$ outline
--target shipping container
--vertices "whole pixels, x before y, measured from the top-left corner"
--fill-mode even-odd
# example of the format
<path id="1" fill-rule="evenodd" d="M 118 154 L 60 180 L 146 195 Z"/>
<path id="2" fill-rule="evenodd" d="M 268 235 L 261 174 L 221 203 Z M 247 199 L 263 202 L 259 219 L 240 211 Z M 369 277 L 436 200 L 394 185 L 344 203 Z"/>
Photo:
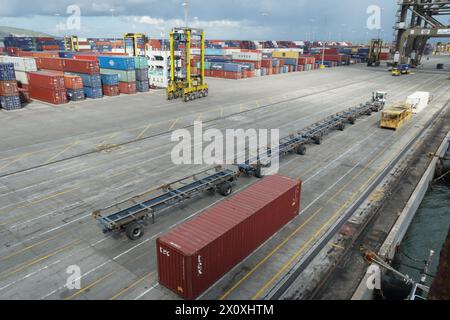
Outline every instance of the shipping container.
<path id="1" fill-rule="evenodd" d="M 121 94 L 134 94 L 137 92 L 136 83 L 137 82 L 119 82 L 119 90 Z"/>
<path id="2" fill-rule="evenodd" d="M 8 63 L 0 62 L 0 81 L 7 81 L 16 80 L 15 75 L 14 64 L 10 63 Z"/>
<path id="3" fill-rule="evenodd" d="M 136 69 L 148 69 L 149 65 L 148 66 L 148 61 L 147 57 L 141 56 L 136 56 L 138 57 L 134 57 L 135 70 Z"/>
<path id="4" fill-rule="evenodd" d="M 83 86 L 83 81 L 81 77 L 76 75 L 71 75 L 65 74 L 67 75 L 64 75 L 65 84 L 65 88 L 67 89 L 76 90 L 83 89 L 84 85 Z"/>
<path id="5" fill-rule="evenodd" d="M 148 69 L 136 69 L 136 81 L 147 81 L 148 83 L 149 78 L 148 73 Z"/>
<path id="6" fill-rule="evenodd" d="M 82 60 L 68 59 L 63 59 L 63 67 L 65 72 L 81 73 L 86 74 L 99 74 L 100 70 L 99 65 L 97 61 Z"/>
<path id="7" fill-rule="evenodd" d="M 14 110 L 21 109 L 22 107 L 21 101 L 19 96 L 0 96 L 0 106 L 5 110 Z"/>
<path id="8" fill-rule="evenodd" d="M 13 63 L 15 72 L 32 72 L 37 71 L 36 60 L 33 58 L 15 57 L 5 56 L 0 56 L 0 62 L 9 63 Z"/>
<path id="9" fill-rule="evenodd" d="M 229 199 L 222 202 L 165 234 L 157 239 L 156 253 L 158 265 L 159 283 L 185 299 L 195 299 L 224 275 L 298 215 L 300 206 L 301 181 L 277 175 L 268 176 Z"/>
<path id="10" fill-rule="evenodd" d="M 136 91 L 139 92 L 148 92 L 149 90 L 149 82 L 148 80 L 146 81 L 136 81 Z"/>
<path id="11" fill-rule="evenodd" d="M 136 80 L 136 74 L 135 70 L 124 71 L 124 70 L 104 69 L 102 67 L 101 72 L 103 74 L 117 74 L 119 79 L 119 82 L 135 82 Z"/>
<path id="12" fill-rule="evenodd" d="M 106 96 L 116 96 L 120 95 L 119 85 L 104 85 L 102 86 L 103 92 L 103 94 Z"/>
<path id="13" fill-rule="evenodd" d="M 102 88 L 101 86 L 97 87 L 86 87 L 88 86 L 84 87 L 84 92 L 87 98 L 94 99 L 98 99 L 103 97 L 103 93 Z"/>
<path id="14" fill-rule="evenodd" d="M 114 86 L 118 85 L 119 81 L 119 77 L 118 74 L 101 74 L 101 79 L 102 85 L 110 86 Z"/>
<path id="15" fill-rule="evenodd" d="M 133 57 L 129 57 L 107 56 L 98 56 L 98 61 L 101 68 L 111 69 L 118 70 L 123 70 L 125 71 L 130 70 L 134 70 L 135 68 L 135 61 Z"/>
<path id="16" fill-rule="evenodd" d="M 272 53 L 272 57 L 275 58 L 285 58 L 294 59 L 298 59 L 299 55 L 299 52 L 297 51 L 273 51 Z"/>
<path id="17" fill-rule="evenodd" d="M 65 89 L 65 85 L 64 76 L 60 75 L 51 72 L 41 71 L 33 72 L 27 73 L 29 85 L 34 87 L 35 89 L 39 87 L 41 88 L 45 88 L 57 90 Z"/>
<path id="18" fill-rule="evenodd" d="M 17 82 L 16 80 L 12 80 L 10 81 L 0 81 L 0 96 L 16 96 L 19 94 Z"/>
<path id="19" fill-rule="evenodd" d="M 86 99 L 85 93 L 83 88 L 79 89 L 68 89 L 67 92 L 67 96 L 69 101 L 81 101 Z"/>
<path id="20" fill-rule="evenodd" d="M 102 83 L 100 74 L 92 74 L 76 73 L 72 72 L 66 74 L 74 75 L 78 76 L 82 78 L 83 86 L 86 87 L 91 87 L 95 88 L 97 87 L 101 87 Z"/>
<path id="21" fill-rule="evenodd" d="M 30 97 L 34 99 L 40 100 L 46 102 L 57 105 L 67 103 L 67 94 L 65 89 L 60 89 L 58 90 L 41 87 L 37 87 L 30 84 L 29 89 Z"/>
<path id="22" fill-rule="evenodd" d="M 73 59 L 78 60 L 85 60 L 97 62 L 97 55 L 95 54 L 74 54 L 73 57 Z"/>

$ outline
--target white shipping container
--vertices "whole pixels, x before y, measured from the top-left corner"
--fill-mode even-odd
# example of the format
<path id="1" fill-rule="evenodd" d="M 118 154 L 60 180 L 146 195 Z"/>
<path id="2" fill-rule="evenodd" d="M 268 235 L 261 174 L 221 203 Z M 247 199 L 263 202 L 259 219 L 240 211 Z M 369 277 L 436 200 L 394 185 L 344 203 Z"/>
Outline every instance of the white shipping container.
<path id="1" fill-rule="evenodd" d="M 262 56 L 261 52 L 233 52 L 232 55 L 232 59 L 235 60 L 254 61 L 260 61 L 262 60 Z"/>
<path id="2" fill-rule="evenodd" d="M 254 76 L 256 77 L 260 77 L 261 75 L 261 69 L 255 69 L 254 72 Z"/>
<path id="3" fill-rule="evenodd" d="M 413 113 L 416 114 L 422 111 L 428 106 L 430 99 L 430 92 L 415 92 L 415 93 L 409 96 L 408 97 L 406 102 L 412 105 Z"/>
<path id="4" fill-rule="evenodd" d="M 0 62 L 9 63 L 13 63 L 14 65 L 15 71 L 32 72 L 37 71 L 37 68 L 36 63 L 34 58 L 15 57 L 5 56 L 0 56 Z"/>
<path id="5" fill-rule="evenodd" d="M 88 45 L 80 45 L 77 47 L 81 50 L 91 50 L 91 45 L 87 44 Z"/>
<path id="6" fill-rule="evenodd" d="M 15 71 L 16 80 L 22 83 L 27 85 L 29 84 L 28 80 L 27 73 L 22 71 Z"/>

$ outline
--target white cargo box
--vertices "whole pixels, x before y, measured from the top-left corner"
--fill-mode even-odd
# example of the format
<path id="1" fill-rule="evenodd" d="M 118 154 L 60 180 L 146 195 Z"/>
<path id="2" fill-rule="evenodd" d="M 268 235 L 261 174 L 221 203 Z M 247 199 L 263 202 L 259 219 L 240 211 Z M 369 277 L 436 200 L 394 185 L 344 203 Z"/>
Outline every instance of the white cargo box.
<path id="1" fill-rule="evenodd" d="M 260 61 L 262 60 L 262 56 L 261 52 L 233 52 L 232 55 L 232 59 L 234 60 L 253 61 Z"/>
<path id="2" fill-rule="evenodd" d="M 428 106 L 430 99 L 430 92 L 415 92 L 415 93 L 409 96 L 408 97 L 406 102 L 412 105 L 413 113 L 416 114 L 422 111 Z"/>
<path id="3" fill-rule="evenodd" d="M 15 71 L 16 80 L 22 83 L 23 84 L 27 85 L 29 84 L 28 80 L 27 73 L 23 71 Z"/>
<path id="4" fill-rule="evenodd" d="M 17 73 L 17 71 L 28 72 L 32 72 L 37 71 L 37 68 L 36 63 L 34 58 L 16 57 L 4 56 L 0 56 L 0 62 L 9 63 L 10 63 L 14 64 L 14 68 Z"/>

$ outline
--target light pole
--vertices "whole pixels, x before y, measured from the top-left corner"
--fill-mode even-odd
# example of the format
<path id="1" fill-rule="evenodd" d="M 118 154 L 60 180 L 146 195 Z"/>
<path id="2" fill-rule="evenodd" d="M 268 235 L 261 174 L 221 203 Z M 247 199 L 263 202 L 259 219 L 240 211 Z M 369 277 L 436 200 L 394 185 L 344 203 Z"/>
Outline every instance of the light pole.
<path id="1" fill-rule="evenodd" d="M 112 20 L 113 24 L 111 25 L 114 25 L 114 14 L 115 10 L 116 9 L 112 8 L 110 10 L 112 16 Z M 116 42 L 116 38 L 115 33 L 113 34 L 114 42 Z"/>
<path id="2" fill-rule="evenodd" d="M 184 0 L 186 1 L 182 3 L 183 8 L 184 6 L 185 22 L 185 27 L 188 28 L 188 17 L 189 5 L 188 0 Z"/>

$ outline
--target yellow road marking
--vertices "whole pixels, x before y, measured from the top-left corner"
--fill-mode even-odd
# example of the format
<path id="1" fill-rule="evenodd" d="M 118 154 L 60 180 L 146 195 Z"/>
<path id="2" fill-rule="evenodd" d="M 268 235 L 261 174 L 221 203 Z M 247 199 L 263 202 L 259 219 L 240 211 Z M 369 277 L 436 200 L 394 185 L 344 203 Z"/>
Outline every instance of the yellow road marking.
<path id="1" fill-rule="evenodd" d="M 246 110 L 243 104 L 240 104 L 240 111 L 241 113 L 245 111 Z"/>
<path id="2" fill-rule="evenodd" d="M 78 144 L 81 141 L 76 141 L 68 145 L 66 145 L 66 146 L 63 150 L 59 152 L 55 155 L 49 159 L 45 162 L 43 164 L 45 165 L 51 162 L 55 159 L 60 155 L 64 153 L 74 146 Z"/>
<path id="3" fill-rule="evenodd" d="M 283 271 L 292 264 L 305 249 L 307 245 L 317 237 L 321 233 L 323 229 L 331 223 L 353 200 L 373 179 L 379 173 L 384 169 L 384 165 L 392 159 L 391 157 L 390 159 L 386 160 L 381 168 L 374 172 L 358 190 L 352 193 L 352 195 L 321 227 L 302 247 L 270 280 L 266 282 L 264 286 L 252 297 L 252 300 L 256 300 L 267 288 L 271 284 L 276 280 Z M 385 150 L 383 149 L 377 155 L 373 160 L 378 159 Z M 358 175 L 352 178 L 352 181 L 366 169 L 364 167 L 358 174 Z M 345 188 L 344 186 L 341 190 Z"/>
<path id="4" fill-rule="evenodd" d="M 65 194 L 72 192 L 81 188 L 82 187 L 78 187 L 69 189 L 66 190 L 61 192 L 55 193 L 45 197 L 41 198 L 40 199 L 31 201 L 31 204 L 37 204 L 44 201 L 57 197 L 58 197 Z"/>
<path id="5" fill-rule="evenodd" d="M 151 123 L 145 128 L 144 129 L 139 135 L 138 135 L 136 139 L 138 139 L 142 138 L 144 134 L 148 131 L 153 124 Z"/>
<path id="6" fill-rule="evenodd" d="M 255 266 L 242 278 L 225 293 L 219 300 L 223 300 L 227 298 L 231 292 L 232 292 L 237 288 L 251 275 L 266 261 L 291 239 L 307 225 L 318 213 L 322 211 L 323 208 L 320 208 L 314 213 L 301 225 L 282 242 L 278 245 L 267 255 Z"/>
<path id="7" fill-rule="evenodd" d="M 346 249 L 342 246 L 335 244 L 336 243 L 331 243 L 330 245 L 335 248 L 343 250 L 344 250 Z"/>
<path id="8" fill-rule="evenodd" d="M 65 246 L 46 255 L 27 262 L 25 262 L 16 267 L 15 267 L 11 270 L 4 271 L 0 273 L 0 279 L 3 279 L 19 272 L 38 263 L 54 256 L 72 247 L 81 242 L 81 240 L 76 240 Z"/>
<path id="9" fill-rule="evenodd" d="M 220 110 L 220 116 L 222 119 L 224 112 L 223 107 L 221 107 Z"/>
<path id="10" fill-rule="evenodd" d="M 173 129 L 179 120 L 179 118 L 177 118 L 172 124 L 169 129 L 169 131 L 173 130 Z"/>
<path id="11" fill-rule="evenodd" d="M 203 113 L 199 113 L 198 117 L 196 121 L 202 121 L 203 115 Z"/>
<path id="12" fill-rule="evenodd" d="M 72 295 L 64 299 L 66 300 L 70 300 L 86 291 L 87 290 L 91 288 L 100 282 L 108 278 L 117 271 L 114 271 L 104 276 L 87 286 L 81 289 Z"/>
<path id="13" fill-rule="evenodd" d="M 155 272 L 151 272 L 136 281 L 123 289 L 108 300 L 115 300 L 119 297 L 133 288 L 142 282 L 147 278 L 154 274 L 155 274 Z"/>
<path id="14" fill-rule="evenodd" d="M 19 254 L 29 250 L 42 244 L 46 243 L 51 240 L 56 238 L 60 235 L 64 233 L 66 233 L 66 231 L 65 231 L 58 233 L 51 237 L 38 242 L 21 249 L 17 251 L 11 253 L 6 256 L 0 258 L 0 261 L 3 261 L 15 256 Z"/>
<path id="15" fill-rule="evenodd" d="M 1 167 L 0 166 L 0 170 L 1 170 L 17 162 L 18 161 L 19 161 L 28 155 L 29 155 L 29 153 L 25 153 L 25 154 L 20 155 L 16 158 L 13 161 L 9 162 Z"/>

